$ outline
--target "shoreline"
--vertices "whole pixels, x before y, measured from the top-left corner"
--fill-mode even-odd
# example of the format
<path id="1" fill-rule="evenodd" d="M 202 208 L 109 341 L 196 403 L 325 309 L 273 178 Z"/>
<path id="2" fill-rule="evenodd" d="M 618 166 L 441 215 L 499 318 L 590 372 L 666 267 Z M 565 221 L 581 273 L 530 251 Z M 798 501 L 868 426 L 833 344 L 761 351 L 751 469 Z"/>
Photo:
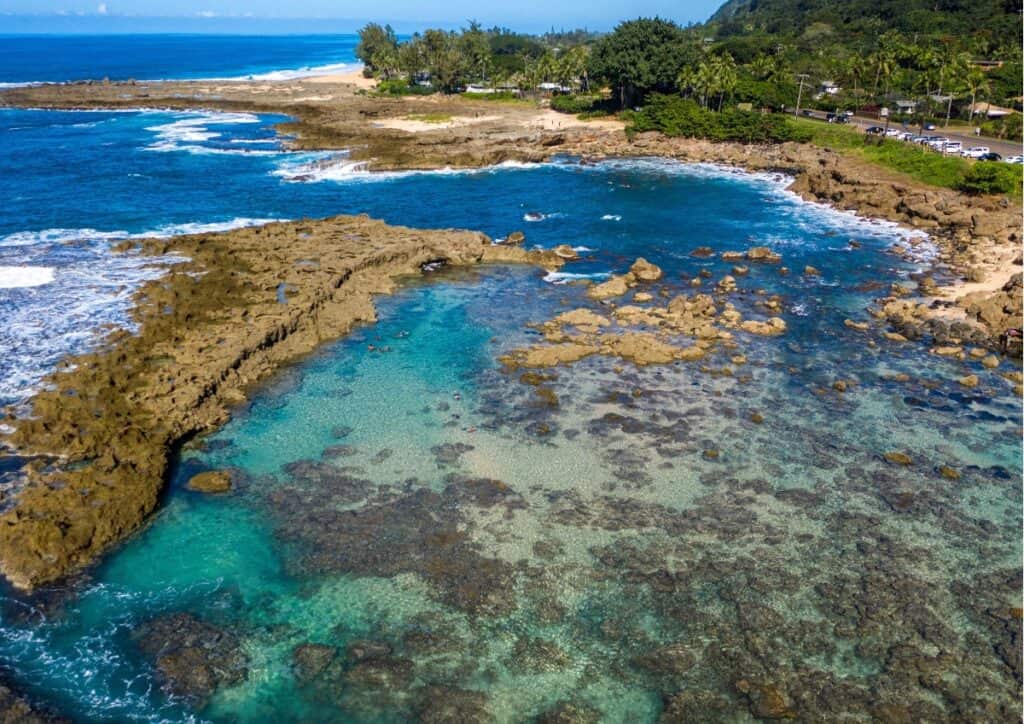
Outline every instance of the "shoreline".
<path id="1" fill-rule="evenodd" d="M 971 197 L 951 190 L 930 186 L 828 149 L 799 144 L 756 146 L 669 138 L 648 132 L 627 140 L 620 120 L 584 120 L 528 104 L 470 100 L 457 96 L 372 96 L 365 91 L 374 82 L 353 71 L 281 81 L 171 81 L 63 86 L 47 85 L 0 90 L 0 107 L 28 107 L 57 110 L 115 110 L 224 111 L 283 114 L 294 120 L 276 125 L 279 132 L 295 137 L 285 145 L 291 150 L 314 151 L 347 150 L 349 162 L 363 163 L 368 171 L 428 170 L 488 167 L 505 162 L 542 162 L 563 154 L 591 160 L 620 157 L 663 157 L 685 162 L 710 162 L 752 171 L 781 171 L 795 177 L 790 189 L 806 200 L 816 201 L 869 218 L 879 218 L 929 233 L 941 251 L 930 272 L 920 277 L 918 289 L 879 301 L 891 325 L 915 335 L 932 334 L 943 344 L 965 336 L 994 348 L 1005 329 L 1021 327 L 1020 316 L 996 311 L 996 305 L 1016 302 L 1020 289 L 1011 282 L 1020 271 L 1021 205 L 995 197 Z M 948 267 L 950 272 L 940 285 L 930 277 Z M 417 116 L 445 119 L 440 124 L 417 120 Z"/>
<path id="2" fill-rule="evenodd" d="M 140 527 L 157 505 L 174 449 L 188 438 L 216 428 L 228 419 L 230 407 L 245 400 L 247 391 L 280 367 L 347 333 L 357 324 L 375 321 L 374 295 L 391 293 L 401 277 L 421 273 L 428 263 L 458 266 L 492 263 L 534 264 L 549 270 L 561 267 L 565 260 L 554 252 L 495 245 L 479 231 L 416 230 L 358 216 L 276 223 L 224 232 L 121 242 L 117 251 L 188 258 L 134 293 L 137 333 L 118 330 L 107 336 L 98 350 L 65 359 L 27 404 L 28 415 L 8 410 L 4 423 L 13 429 L 0 439 L 30 461 L 13 505 L 0 515 L 0 571 L 16 587 L 27 592 L 84 568 Z"/>
<path id="3" fill-rule="evenodd" d="M 173 449 L 185 438 L 219 427 L 252 385 L 325 341 L 343 336 L 355 324 L 374 320 L 372 295 L 391 291 L 396 277 L 419 272 L 423 264 L 529 263 L 557 269 L 564 261 L 553 252 L 528 252 L 515 247 L 495 246 L 479 232 L 425 231 L 390 226 L 364 217 L 339 217 L 317 221 L 279 222 L 225 232 L 121 242 L 118 250 L 189 258 L 134 294 L 138 333 L 114 332 L 97 351 L 67 359 L 46 381 L 53 387 L 30 398 L 31 417 L 7 413 L 13 432 L 2 437 L 20 454 L 61 455 L 63 465 L 32 464 L 14 505 L 0 516 L 0 571 L 18 588 L 29 590 L 83 568 L 140 527 L 156 507 Z M 444 167 L 479 168 L 507 161 L 536 162 L 567 154 L 589 161 L 619 158 L 666 158 L 685 163 L 709 163 L 750 172 L 784 172 L 795 179 L 786 188 L 800 198 L 929 233 L 941 253 L 918 283 L 919 299 L 896 293 L 878 300 L 872 316 L 910 338 L 933 337 L 938 344 L 994 344 L 998 325 L 1015 321 L 999 279 L 989 281 L 995 306 L 1011 312 L 1000 317 L 973 299 L 958 313 L 924 304 L 973 282 L 939 287 L 930 276 L 944 263 L 969 275 L 979 256 L 1020 247 L 1019 209 L 992 198 L 975 198 L 914 183 L 827 150 L 795 144 L 756 147 L 667 138 L 650 132 L 628 140 L 620 129 L 581 122 L 554 129 L 532 123 L 544 111 L 484 102 L 484 109 L 498 116 L 467 125 L 409 131 L 375 128 L 356 110 L 331 120 L 325 107 L 304 105 L 287 126 L 299 134 L 299 147 L 323 138 L 349 138 L 362 155 L 385 149 L 383 158 L 365 158 L 372 170 L 433 170 Z M 213 110 L 281 113 L 278 104 L 228 99 Z M 428 105 L 415 100 L 370 98 L 403 119 Z M 443 98 L 432 105 L 478 113 L 481 103 Z M 289 88 L 289 97 L 305 91 L 305 84 L 263 84 Z M 381 245 L 370 253 L 358 242 L 368 238 Z M 179 110 L 194 110 L 194 99 L 181 99 Z M 121 99 L 138 110 L 142 96 Z M 167 96 L 151 101 L 166 109 Z"/>

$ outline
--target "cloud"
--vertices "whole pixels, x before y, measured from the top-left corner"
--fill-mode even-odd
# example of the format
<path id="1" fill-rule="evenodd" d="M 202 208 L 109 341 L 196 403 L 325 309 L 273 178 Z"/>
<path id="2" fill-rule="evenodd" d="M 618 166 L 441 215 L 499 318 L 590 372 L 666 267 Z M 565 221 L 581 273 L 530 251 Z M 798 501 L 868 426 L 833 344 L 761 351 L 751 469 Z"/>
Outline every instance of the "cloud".
<path id="1" fill-rule="evenodd" d="M 101 15 L 106 15 L 108 12 L 108 8 L 106 2 L 98 4 L 96 12 Z"/>
<path id="2" fill-rule="evenodd" d="M 197 12 L 197 16 L 203 18 L 212 18 L 217 17 L 217 13 L 211 10 L 205 10 Z"/>

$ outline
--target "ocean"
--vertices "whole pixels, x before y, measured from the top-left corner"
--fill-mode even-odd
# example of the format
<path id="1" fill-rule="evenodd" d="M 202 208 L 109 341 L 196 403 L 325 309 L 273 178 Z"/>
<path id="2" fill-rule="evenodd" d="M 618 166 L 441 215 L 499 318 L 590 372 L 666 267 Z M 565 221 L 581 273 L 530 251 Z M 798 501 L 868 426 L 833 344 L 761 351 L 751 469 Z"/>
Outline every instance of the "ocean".
<path id="1" fill-rule="evenodd" d="M 353 53 L 359 38 L 355 35 L 264 36 L 185 34 L 121 35 L 0 35 L 0 86 L 37 82 L 64 82 L 84 80 L 140 80 L 224 78 L 284 79 L 305 75 L 350 70 L 359 64 Z"/>
<path id="2" fill-rule="evenodd" d="M 253 114 L 2 110 L 0 116 L 0 349 L 0 402 L 24 401 L 61 356 L 91 348 L 106 325 L 128 326 L 132 290 L 165 270 L 149 260 L 109 249 L 118 239 L 225 229 L 275 220 L 361 213 L 412 227 L 478 229 L 496 238 L 524 230 L 529 246 L 573 245 L 584 259 L 558 273 L 503 266 L 433 272 L 378 300 L 380 319 L 276 375 L 215 434 L 183 449 L 161 508 L 149 524 L 67 590 L 24 597 L 7 590 L 0 602 L 0 665 L 14 683 L 78 721 L 403 721 L 440 716 L 508 722 L 575 713 L 581 721 L 639 722 L 682 711 L 700 720 L 744 720 L 765 701 L 864 714 L 889 703 L 938 719 L 1017 696 L 992 641 L 1004 641 L 1002 612 L 1019 604 L 1021 501 L 1021 405 L 999 373 L 1021 368 L 1005 361 L 994 371 L 848 327 L 892 284 L 907 284 L 935 253 L 925 236 L 798 199 L 781 176 L 647 158 L 583 164 L 572 158 L 467 171 L 368 173 L 341 153 L 293 153 L 282 148 L 273 117 Z M 634 368 L 597 357 L 546 372 L 546 395 L 498 363 L 500 355 L 539 339 L 533 325 L 588 302 L 578 281 L 625 271 L 639 255 L 665 269 L 654 294 L 675 295 L 735 273 L 740 291 L 729 298 L 747 316 L 767 316 L 762 301 L 776 296 L 788 331 L 777 339 L 736 335 L 738 348 L 702 363 Z M 211 668 L 244 661 L 244 673 L 200 699 L 169 693 L 151 652 L 168 620 L 182 634 L 199 630 Z M 750 264 L 746 274 L 700 249 L 742 250 L 759 244 L 781 252 L 784 266 Z M 192 473 L 230 468 L 239 484 L 231 495 L 204 496 L 183 487 Z M 265 60 L 228 67 L 196 63 L 195 73 L 272 72 Z M 943 660 L 944 702 L 919 682 Z M 882 456 L 895 449 L 912 455 L 912 466 L 893 466 Z M 296 57 L 294 66 L 346 60 L 319 55 Z M 956 383 L 967 368 L 981 379 L 973 390 Z"/>

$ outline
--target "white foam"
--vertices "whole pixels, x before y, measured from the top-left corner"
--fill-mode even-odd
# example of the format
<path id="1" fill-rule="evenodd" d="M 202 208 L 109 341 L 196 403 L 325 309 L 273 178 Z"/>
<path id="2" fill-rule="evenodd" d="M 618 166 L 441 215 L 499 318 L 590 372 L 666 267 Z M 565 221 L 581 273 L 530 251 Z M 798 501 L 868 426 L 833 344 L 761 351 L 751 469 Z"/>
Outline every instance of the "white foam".
<path id="1" fill-rule="evenodd" d="M 282 218 L 263 218 L 237 217 L 230 220 L 219 222 L 200 223 L 194 222 L 164 225 L 144 232 L 132 233 L 123 230 L 113 231 L 104 231 L 88 228 L 71 229 L 63 228 L 55 228 L 36 231 L 26 231 L 16 232 L 0 238 L 0 247 L 58 244 L 81 241 L 104 241 L 111 242 L 129 239 L 160 238 L 190 234 L 223 232 L 239 228 L 262 225 L 289 220 Z"/>
<path id="2" fill-rule="evenodd" d="M 0 288 L 24 288 L 41 286 L 51 283 L 54 279 L 54 269 L 50 267 L 20 266 L 0 266 Z"/>
<path id="3" fill-rule="evenodd" d="M 275 155 L 283 152 L 278 150 L 221 149 L 199 145 L 222 136 L 221 132 L 210 129 L 209 126 L 260 123 L 259 116 L 248 113 L 212 112 L 191 112 L 169 123 L 147 127 L 146 130 L 156 134 L 156 141 L 147 146 L 147 150 L 165 152 L 172 151 L 205 154 L 216 154 Z"/>
<path id="4" fill-rule="evenodd" d="M 26 262 L 17 266 L 0 266 L 0 350 L 0 404 L 22 400 L 38 389 L 41 381 L 64 356 L 85 351 L 97 342 L 97 331 L 113 327 L 135 329 L 130 313 L 135 290 L 143 283 L 161 276 L 168 265 L 184 261 L 182 257 L 167 254 L 157 258 L 133 253 L 111 253 L 110 243 L 117 240 L 216 232 L 273 222 L 279 219 L 240 217 L 221 222 L 169 224 L 139 233 L 85 229 L 51 229 L 19 232 L 0 238 L 0 259 Z M 44 286 L 46 291 L 25 294 L 12 287 Z"/>
<path id="5" fill-rule="evenodd" d="M 359 71 L 364 67 L 361 63 L 335 63 L 316 66 L 307 66 L 296 69 L 284 69 L 249 75 L 236 77 L 232 80 L 274 81 L 292 80 L 310 77 L 344 74 Z"/>
<path id="6" fill-rule="evenodd" d="M 313 183 L 326 181 L 350 183 L 364 183 L 379 182 L 417 176 L 481 175 L 513 170 L 527 170 L 560 165 L 556 162 L 530 163 L 511 161 L 480 168 L 449 168 L 396 171 L 369 171 L 368 162 L 356 162 L 349 160 L 347 151 L 296 154 L 284 152 L 290 157 L 271 174 L 291 181 Z M 548 217 L 557 216 L 561 214 L 549 214 Z"/>
<path id="7" fill-rule="evenodd" d="M 564 284 L 580 280 L 588 279 L 592 280 L 601 279 L 605 279 L 610 276 L 610 272 L 598 272 L 589 274 L 562 272 L 549 272 L 543 277 L 543 281 L 555 284 Z"/>

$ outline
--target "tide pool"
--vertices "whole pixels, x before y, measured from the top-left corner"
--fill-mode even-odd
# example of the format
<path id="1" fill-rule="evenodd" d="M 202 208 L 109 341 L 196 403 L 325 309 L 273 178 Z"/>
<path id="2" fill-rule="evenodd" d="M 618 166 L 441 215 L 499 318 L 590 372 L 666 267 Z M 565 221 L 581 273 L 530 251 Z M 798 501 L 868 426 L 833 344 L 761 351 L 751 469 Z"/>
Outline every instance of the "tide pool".
<path id="1" fill-rule="evenodd" d="M 562 271 L 593 276 L 624 271 L 640 255 L 664 268 L 664 279 L 644 287 L 660 305 L 676 294 L 708 290 L 734 267 L 716 253 L 766 244 L 783 255 L 782 264 L 748 264 L 729 300 L 749 317 L 767 316 L 760 302 L 777 294 L 788 332 L 774 339 L 745 335 L 704 361 L 640 368 L 598 356 L 530 378 L 499 365 L 499 356 L 540 339 L 534 325 L 577 306 L 608 312 L 578 285 L 534 269 L 500 266 L 430 272 L 378 301 L 380 319 L 276 375 L 223 429 L 184 448 L 162 507 L 147 527 L 67 589 L 3 598 L 0 657 L 17 684 L 79 720 L 168 721 L 527 721 L 558 716 L 577 721 L 749 721 L 770 711 L 868 719 L 892 711 L 927 720 L 991 718 L 1016 706 L 1017 684 L 1003 654 L 1012 650 L 1020 588 L 1021 404 L 998 370 L 930 355 L 924 345 L 895 343 L 843 325 L 927 262 L 929 246 L 897 228 L 805 203 L 784 191 L 785 179 L 663 161 L 631 160 L 372 176 L 347 167 L 344 156 L 285 153 L 271 136 L 273 118 L 190 114 L 66 114 L 21 112 L 0 113 L 3 123 L 28 127 L 19 159 L 0 152 L 0 168 L 23 168 L 21 185 L 0 174 L 12 211 L 3 221 L 0 262 L 54 268 L 53 283 L 0 290 L 0 308 L 63 329 L 48 306 L 79 292 L 114 323 L 125 323 L 129 290 L 152 269 L 142 260 L 109 253 L 110 240 L 145 233 L 362 211 L 398 225 L 477 228 L 497 238 L 522 229 L 529 245 L 571 244 L 585 257 Z M 232 471 L 234 492 L 212 497 L 184 489 L 190 476 L 207 468 Z M 4 347 L 74 350 L 91 342 L 8 330 Z M 16 400 L 47 367 L 33 356 L 0 362 L 24 381 L 4 393 Z M 76 263 L 102 276 L 131 272 L 114 295 L 97 280 L 71 285 Z M 173 687 L 167 676 L 206 668 L 219 686 Z M 920 260 L 904 260 L 887 252 L 892 244 L 911 246 Z M 895 466 L 882 457 L 895 449 L 911 455 L 913 465 Z M 61 152 L 87 158 L 92 166 L 53 163 Z M 972 390 L 955 381 L 967 370 L 981 378 Z M 56 193 L 55 184 L 76 184 L 77 195 Z"/>

